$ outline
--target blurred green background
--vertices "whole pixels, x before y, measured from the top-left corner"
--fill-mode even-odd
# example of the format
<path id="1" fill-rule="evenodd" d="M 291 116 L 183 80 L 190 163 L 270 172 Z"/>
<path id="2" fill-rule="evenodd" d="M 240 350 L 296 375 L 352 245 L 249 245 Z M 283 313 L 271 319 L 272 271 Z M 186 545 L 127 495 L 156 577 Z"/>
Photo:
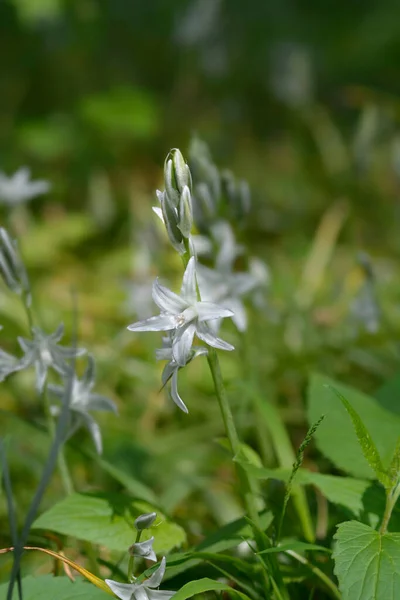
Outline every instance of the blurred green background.
<path id="1" fill-rule="evenodd" d="M 32 279 L 38 313 L 44 328 L 50 331 L 63 319 L 71 336 L 73 290 L 77 290 L 80 340 L 97 358 L 99 390 L 116 400 L 122 418 L 102 419 L 106 460 L 152 487 L 162 507 L 182 521 L 193 535 L 214 522 L 223 522 L 238 515 L 237 499 L 230 489 L 234 476 L 223 451 L 213 440 L 223 433 L 205 363 L 199 360 L 181 378 L 182 395 L 191 410 L 187 418 L 159 393 L 161 367 L 152 356 L 159 343 L 158 335 L 132 335 L 125 326 L 137 319 L 139 299 L 149 291 L 148 282 L 157 274 L 179 283 L 182 267 L 153 218 L 154 190 L 162 185 L 162 163 L 170 147 L 179 147 L 185 156 L 193 133 L 208 141 L 216 163 L 250 182 L 254 207 L 241 233 L 252 255 L 258 255 L 269 265 L 271 276 L 267 308 L 251 314 L 247 343 L 252 369 L 238 375 L 235 355 L 223 356 L 223 367 L 239 424 L 247 440 L 256 447 L 252 416 L 243 384 L 247 377 L 256 379 L 267 400 L 277 402 L 295 445 L 302 439 L 306 425 L 304 397 L 309 372 L 319 370 L 370 392 L 398 371 L 400 314 L 399 260 L 400 182 L 400 6 L 397 1 L 229 0 L 0 0 L 0 169 L 10 174 L 23 164 L 31 167 L 34 177 L 51 180 L 52 192 L 11 213 L 2 208 L 1 218 L 18 233 L 23 254 Z M 3 387 L 1 431 L 12 433 L 12 475 L 22 517 L 39 475 L 47 443 L 42 431 L 42 408 L 32 392 L 32 379 L 21 373 Z M 70 450 L 76 486 L 81 489 L 118 486 L 75 442 Z M 15 335 L 26 335 L 24 313 L 6 291 L 0 299 L 3 348 L 16 352 Z M 57 477 L 44 502 L 49 505 L 62 495 Z M 354 308 L 371 280 L 364 313 Z M 369 253 L 373 277 L 358 256 L 361 251 Z M 275 464 L 266 433 L 263 454 Z M 228 327 L 227 337 L 240 348 L 238 334 Z M 371 305 L 379 325 L 371 327 L 367 312 Z M 83 431 L 78 439 L 89 450 L 91 442 Z"/>

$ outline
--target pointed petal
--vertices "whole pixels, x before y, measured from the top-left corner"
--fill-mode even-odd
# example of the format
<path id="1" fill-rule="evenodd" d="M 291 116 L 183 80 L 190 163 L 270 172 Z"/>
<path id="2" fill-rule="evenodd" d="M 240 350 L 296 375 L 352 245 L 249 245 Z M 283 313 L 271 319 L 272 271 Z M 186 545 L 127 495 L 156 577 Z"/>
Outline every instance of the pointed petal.
<path id="1" fill-rule="evenodd" d="M 197 337 L 203 341 L 207 344 L 213 347 L 218 349 L 230 351 L 234 350 L 235 347 L 214 335 L 208 326 L 204 323 L 203 323 L 197 327 Z"/>
<path id="2" fill-rule="evenodd" d="M 150 588 L 158 588 L 161 583 L 165 573 L 166 567 L 166 559 L 167 558 L 163 557 L 160 564 L 159 568 L 154 572 L 148 580 L 144 582 L 144 586 Z"/>
<path id="3" fill-rule="evenodd" d="M 187 305 L 193 305 L 197 300 L 196 277 L 196 260 L 193 255 L 189 260 L 184 274 L 182 283 L 181 292 L 181 296 L 187 301 Z"/>
<path id="4" fill-rule="evenodd" d="M 131 545 L 129 549 L 130 555 L 135 556 L 140 556 L 157 563 L 157 558 L 155 553 L 153 549 L 154 537 L 153 535 L 152 537 L 145 541 L 141 542 L 137 542 Z"/>
<path id="5" fill-rule="evenodd" d="M 182 367 L 186 365 L 190 356 L 194 335 L 196 331 L 196 326 L 192 322 L 188 325 L 177 329 L 173 342 L 172 350 L 173 358 L 178 365 Z"/>
<path id="6" fill-rule="evenodd" d="M 163 388 L 175 372 L 179 369 L 179 365 L 174 361 L 170 361 L 170 362 L 166 364 L 163 370 L 161 378 L 162 380 Z"/>
<path id="7" fill-rule="evenodd" d="M 230 298 L 223 302 L 227 308 L 231 309 L 233 313 L 232 320 L 235 325 L 240 332 L 244 332 L 247 328 L 247 316 L 245 308 L 243 302 L 238 298 Z"/>
<path id="8" fill-rule="evenodd" d="M 211 302 L 198 302 L 196 305 L 198 315 L 198 319 L 200 322 L 205 321 L 222 318 L 229 317 L 233 317 L 234 313 L 230 310 L 219 305 Z"/>
<path id="9" fill-rule="evenodd" d="M 90 353 L 87 358 L 87 365 L 85 371 L 81 380 L 83 386 L 90 389 L 93 387 L 95 380 L 96 375 L 95 370 L 95 361 L 93 356 Z"/>
<path id="10" fill-rule="evenodd" d="M 45 382 L 47 374 L 47 368 L 41 360 L 36 360 L 35 364 L 36 378 L 36 387 L 38 392 L 41 393 L 43 392 Z"/>
<path id="11" fill-rule="evenodd" d="M 54 332 L 48 336 L 50 340 L 57 342 L 61 340 L 64 334 L 64 324 L 62 323 L 60 323 L 55 332 Z"/>
<path id="12" fill-rule="evenodd" d="M 80 412 L 80 414 L 86 427 L 88 430 L 92 438 L 96 448 L 97 453 L 100 455 L 102 454 L 102 440 L 101 431 L 99 426 L 97 422 L 87 413 Z"/>
<path id="13" fill-rule="evenodd" d="M 189 412 L 185 404 L 182 400 L 179 394 L 178 389 L 178 370 L 175 370 L 175 371 L 172 376 L 171 383 L 171 397 L 174 402 L 183 412 L 187 413 Z"/>
<path id="14" fill-rule="evenodd" d="M 241 273 L 234 273 L 232 276 L 232 289 L 235 295 L 240 296 L 245 294 L 249 292 L 257 286 L 258 282 L 252 274 L 243 272 Z"/>
<path id="15" fill-rule="evenodd" d="M 153 206 L 152 209 L 153 211 L 164 224 L 164 219 L 161 208 L 156 206 Z"/>
<path id="16" fill-rule="evenodd" d="M 135 584 L 126 584 L 107 579 L 105 579 L 105 583 L 120 600 L 131 600 L 136 587 Z"/>
<path id="17" fill-rule="evenodd" d="M 17 338 L 19 344 L 21 348 L 24 352 L 29 352 L 34 347 L 34 343 L 32 341 L 19 336 Z"/>
<path id="18" fill-rule="evenodd" d="M 130 325 L 128 326 L 128 330 L 141 332 L 142 331 L 167 331 L 175 329 L 176 323 L 174 317 L 170 315 L 162 314 L 161 315 L 152 317 L 149 318 Z"/>
<path id="19" fill-rule="evenodd" d="M 175 315 L 181 313 L 187 308 L 188 304 L 185 300 L 164 286 L 160 285 L 157 278 L 153 285 L 152 294 L 153 299 L 162 312 L 164 312 Z"/>
<path id="20" fill-rule="evenodd" d="M 118 412 L 117 408 L 114 402 L 109 398 L 99 394 L 93 393 L 95 394 L 89 394 L 86 404 L 86 410 L 92 410 L 110 412 L 117 414 Z"/>
<path id="21" fill-rule="evenodd" d="M 155 351 L 156 360 L 171 360 L 172 358 L 172 348 L 160 348 Z"/>

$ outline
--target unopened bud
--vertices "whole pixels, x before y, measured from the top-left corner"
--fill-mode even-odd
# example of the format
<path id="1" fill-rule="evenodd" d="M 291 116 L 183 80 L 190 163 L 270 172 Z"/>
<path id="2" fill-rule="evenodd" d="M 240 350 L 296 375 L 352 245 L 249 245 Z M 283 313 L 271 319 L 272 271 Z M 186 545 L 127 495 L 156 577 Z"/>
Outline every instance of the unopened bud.
<path id="1" fill-rule="evenodd" d="M 170 202 L 174 207 L 178 206 L 180 194 L 175 177 L 173 163 L 172 159 L 167 157 L 164 168 L 164 176 L 165 190 L 167 195 Z"/>
<path id="2" fill-rule="evenodd" d="M 192 185 L 192 179 L 190 169 L 188 165 L 185 161 L 182 154 L 179 149 L 173 149 L 170 154 L 172 156 L 173 164 L 175 179 L 177 185 L 178 191 L 182 193 L 186 185 L 191 191 Z"/>
<path id="3" fill-rule="evenodd" d="M 18 294 L 24 292 L 29 295 L 29 282 L 25 267 L 19 255 L 16 240 L 12 240 L 7 232 L 4 228 L 0 228 L 0 268 L 1 274 L 7 286 L 14 292 Z"/>
<path id="4" fill-rule="evenodd" d="M 182 253 L 184 252 L 183 241 L 183 237 L 181 232 L 178 226 L 178 214 L 177 210 L 171 204 L 167 196 L 166 191 L 160 197 L 162 214 L 164 223 L 167 231 L 168 236 L 172 245 L 178 252 Z"/>
<path id="5" fill-rule="evenodd" d="M 182 192 L 179 205 L 179 222 L 178 226 L 182 234 L 185 238 L 189 238 L 193 223 L 193 211 L 191 194 L 189 188 L 185 186 Z"/>
<path id="6" fill-rule="evenodd" d="M 134 522 L 134 527 L 139 531 L 150 528 L 154 521 L 155 521 L 157 514 L 156 512 L 152 512 L 150 513 L 146 513 L 139 516 Z"/>
<path id="7" fill-rule="evenodd" d="M 129 554 L 132 556 L 139 556 L 151 561 L 157 562 L 157 558 L 154 549 L 153 551 L 154 536 L 149 539 L 145 541 L 141 542 L 137 542 L 131 545 L 129 549 Z"/>

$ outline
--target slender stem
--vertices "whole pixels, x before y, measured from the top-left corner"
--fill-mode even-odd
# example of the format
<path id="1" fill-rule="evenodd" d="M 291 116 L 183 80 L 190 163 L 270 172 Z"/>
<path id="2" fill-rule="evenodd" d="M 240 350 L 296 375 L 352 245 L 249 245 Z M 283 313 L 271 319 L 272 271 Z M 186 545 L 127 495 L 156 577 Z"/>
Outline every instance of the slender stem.
<path id="1" fill-rule="evenodd" d="M 62 444 L 59 449 L 57 460 L 58 466 L 63 484 L 64 490 L 67 495 L 71 495 L 74 491 L 72 480 L 67 463 L 64 451 L 64 445 Z M 55 424 L 51 413 L 49 400 L 46 389 L 43 393 L 44 398 L 45 411 L 47 419 L 49 432 L 53 440 L 54 439 L 55 433 Z"/>
<path id="2" fill-rule="evenodd" d="M 389 491 L 387 493 L 385 510 L 379 531 L 383 536 L 387 531 L 388 525 L 394 508 L 397 501 L 400 495 L 400 483 L 397 483 L 396 486 Z"/>
<path id="3" fill-rule="evenodd" d="M 128 581 L 131 582 L 132 580 L 134 568 L 134 555 L 131 554 L 129 557 L 128 568 Z M 142 531 L 137 531 L 136 540 L 135 538 L 135 543 L 139 542 L 141 537 Z"/>
<path id="4" fill-rule="evenodd" d="M 333 597 L 340 600 L 342 596 L 341 595 L 337 587 L 331 579 L 320 569 L 311 563 L 305 558 L 294 551 L 288 549 L 287 553 L 301 563 L 308 567 L 326 586 L 330 591 Z"/>
<path id="5" fill-rule="evenodd" d="M 240 442 L 234 421 L 230 405 L 225 391 L 217 353 L 213 348 L 209 348 L 207 356 L 208 362 L 213 380 L 215 390 L 221 413 L 226 433 L 234 458 L 240 450 Z M 237 472 L 244 501 L 247 512 L 254 526 L 254 534 L 257 544 L 261 549 L 272 545 L 265 534 L 262 532 L 260 520 L 255 500 L 255 495 L 252 483 L 247 473 L 238 462 L 236 464 Z M 280 573 L 275 557 L 269 557 L 268 563 L 271 573 L 270 579 L 275 589 L 275 594 L 279 599 L 286 600 L 289 598 Z M 277 582 L 273 581 L 275 577 Z"/>

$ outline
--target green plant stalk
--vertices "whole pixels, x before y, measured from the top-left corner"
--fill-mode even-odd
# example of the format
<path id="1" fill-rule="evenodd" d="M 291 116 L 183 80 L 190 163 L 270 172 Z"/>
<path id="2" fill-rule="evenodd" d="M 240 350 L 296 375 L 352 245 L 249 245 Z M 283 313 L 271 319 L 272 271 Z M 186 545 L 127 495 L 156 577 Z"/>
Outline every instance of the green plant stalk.
<path id="1" fill-rule="evenodd" d="M 213 381 L 215 390 L 221 413 L 226 433 L 230 446 L 233 457 L 237 455 L 240 449 L 240 442 L 223 382 L 220 366 L 216 350 L 213 348 L 209 348 L 207 358 Z M 254 531 L 255 538 L 260 548 L 265 548 L 265 544 L 263 538 L 259 535 L 260 527 L 260 520 L 256 504 L 254 500 L 253 486 L 249 477 L 245 470 L 236 462 L 237 471 L 244 502 L 248 515 L 255 526 Z M 272 572 L 271 581 L 274 582 L 273 575 L 277 579 L 275 595 L 284 600 L 288 600 L 289 597 L 280 574 L 279 568 L 275 558 L 269 557 L 269 564 Z M 273 545 L 268 540 L 269 546 Z"/>
<path id="2" fill-rule="evenodd" d="M 264 421 L 268 423 L 269 427 L 269 431 L 276 454 L 279 466 L 283 468 L 291 468 L 296 459 L 295 453 L 292 447 L 288 434 L 277 409 L 271 402 L 265 401 L 257 394 L 252 394 L 256 411 L 264 416 Z M 315 540 L 315 535 L 314 528 L 305 492 L 301 485 L 294 483 L 291 489 L 291 496 L 296 510 L 298 514 L 304 537 L 308 542 L 313 543 Z"/>
<path id="3" fill-rule="evenodd" d="M 61 445 L 57 458 L 57 462 L 64 489 L 66 494 L 69 495 L 73 493 L 74 489 L 71 476 L 69 470 L 65 456 L 63 445 Z M 48 397 L 46 390 L 43 393 L 44 399 L 45 411 L 47 419 L 48 425 L 48 429 L 52 439 L 54 439 L 55 433 L 55 426 L 53 418 L 51 414 L 50 405 Z"/>
<path id="4" fill-rule="evenodd" d="M 130 554 L 129 558 L 128 567 L 128 581 L 131 582 L 132 580 L 134 569 L 134 556 Z M 135 542 L 136 543 L 140 542 L 142 531 L 137 531 Z"/>
<path id="5" fill-rule="evenodd" d="M 337 587 L 331 579 L 320 569 L 311 563 L 305 558 L 294 551 L 288 549 L 287 553 L 301 563 L 308 567 L 325 585 L 329 590 L 332 596 L 337 599 L 340 600 L 342 597 Z"/>
<path id="6" fill-rule="evenodd" d="M 393 488 L 387 491 L 386 500 L 386 504 L 384 513 L 379 531 L 383 536 L 387 531 L 387 530 L 392 513 L 396 503 L 400 495 L 400 482 L 398 482 Z"/>

